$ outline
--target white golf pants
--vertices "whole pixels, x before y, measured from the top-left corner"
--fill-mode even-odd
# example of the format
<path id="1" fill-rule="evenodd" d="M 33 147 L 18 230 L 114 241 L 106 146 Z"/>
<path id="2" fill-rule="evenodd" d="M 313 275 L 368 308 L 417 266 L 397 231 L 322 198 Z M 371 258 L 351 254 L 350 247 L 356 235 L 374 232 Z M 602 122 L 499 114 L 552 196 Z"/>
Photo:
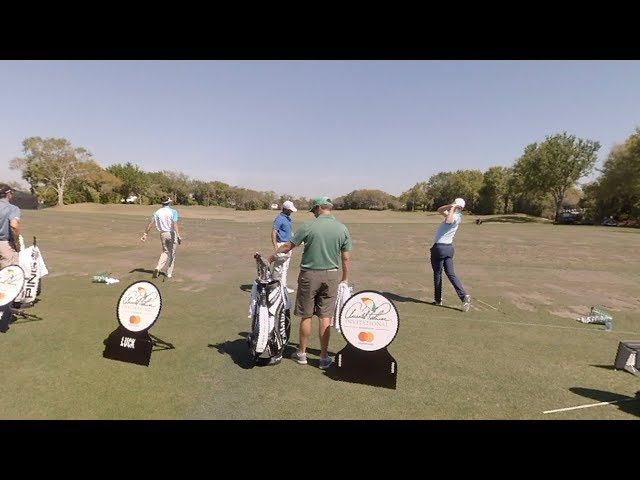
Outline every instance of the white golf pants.
<path id="1" fill-rule="evenodd" d="M 287 275 L 290 263 L 291 255 L 291 250 L 287 254 L 277 254 L 272 266 L 272 278 L 280 280 L 282 285 L 286 288 L 288 287 L 287 282 Z M 279 247 L 287 242 L 277 242 L 277 246 Z"/>

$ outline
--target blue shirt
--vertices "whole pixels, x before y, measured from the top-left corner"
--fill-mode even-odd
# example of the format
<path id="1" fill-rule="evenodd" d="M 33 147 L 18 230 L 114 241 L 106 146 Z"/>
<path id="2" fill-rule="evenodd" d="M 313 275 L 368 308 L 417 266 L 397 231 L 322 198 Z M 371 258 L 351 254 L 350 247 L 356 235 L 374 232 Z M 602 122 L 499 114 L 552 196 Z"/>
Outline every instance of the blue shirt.
<path id="1" fill-rule="evenodd" d="M 0 200 L 0 241 L 14 240 L 12 231 L 10 227 L 10 222 L 13 218 L 20 220 L 21 210 L 16 206 L 10 203 L 5 197 Z"/>
<path id="2" fill-rule="evenodd" d="M 277 231 L 276 238 L 277 242 L 285 242 L 292 239 L 292 221 L 291 217 L 283 212 L 281 212 L 276 218 L 273 224 L 273 229 Z"/>
<path id="3" fill-rule="evenodd" d="M 453 220 L 451 224 L 446 224 L 446 219 L 442 221 L 437 231 L 435 236 L 434 243 L 452 244 L 455 234 L 457 230 L 462 219 L 462 215 L 460 212 L 456 212 L 453 216 Z"/>

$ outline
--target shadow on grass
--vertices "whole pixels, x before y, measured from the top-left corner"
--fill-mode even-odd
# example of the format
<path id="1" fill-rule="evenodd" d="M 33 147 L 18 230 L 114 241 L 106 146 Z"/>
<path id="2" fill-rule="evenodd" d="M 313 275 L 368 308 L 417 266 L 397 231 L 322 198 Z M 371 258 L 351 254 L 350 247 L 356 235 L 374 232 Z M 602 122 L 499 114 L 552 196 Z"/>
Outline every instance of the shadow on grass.
<path id="1" fill-rule="evenodd" d="M 445 305 L 435 306 L 437 305 L 431 305 L 438 308 L 449 309 L 460 312 L 464 310 L 460 307 L 451 306 Z"/>
<path id="2" fill-rule="evenodd" d="M 389 292 L 381 292 L 383 296 L 384 296 L 388 298 L 393 301 L 402 302 L 409 302 L 426 304 L 431 305 L 431 302 L 429 302 L 417 299 L 411 297 L 407 297 L 399 295 Z"/>
<path id="3" fill-rule="evenodd" d="M 41 321 L 44 319 L 38 315 L 27 313 L 29 312 L 24 311 L 33 307 L 40 302 L 40 298 L 35 298 L 31 304 L 25 304 L 14 302 L 10 308 L 11 310 L 10 324 L 16 324 L 27 323 L 35 321 Z"/>
<path id="4" fill-rule="evenodd" d="M 129 271 L 129 273 L 133 273 L 135 272 L 142 273 L 153 274 L 154 270 L 154 269 L 137 268 Z"/>
<path id="5" fill-rule="evenodd" d="M 580 387 L 572 387 L 568 389 L 572 392 L 597 401 L 598 402 L 617 402 L 611 404 L 616 406 L 622 411 L 629 414 L 640 417 L 640 392 L 636 392 L 636 396 L 632 397 L 607 391 Z"/>
<path id="6" fill-rule="evenodd" d="M 162 350 L 175 349 L 174 345 L 159 338 L 151 334 L 148 335 L 151 337 L 153 343 L 153 347 L 152 352 L 158 351 Z"/>
<path id="7" fill-rule="evenodd" d="M 231 341 L 227 341 L 216 344 L 208 344 L 208 348 L 215 348 L 220 354 L 229 355 L 234 363 L 243 369 L 251 369 L 256 366 L 255 362 L 250 354 L 246 339 L 250 332 L 239 332 L 238 334 L 241 338 Z M 292 351 L 290 346 L 286 346 L 284 353 L 283 358 L 291 355 Z"/>
<path id="8" fill-rule="evenodd" d="M 44 319 L 36 315 L 20 312 L 13 311 L 10 322 L 11 325 L 28 323 L 36 321 L 40 321 L 44 320 Z"/>
<path id="9" fill-rule="evenodd" d="M 612 370 L 616 370 L 615 366 L 613 365 L 591 365 L 591 366 L 604 369 Z"/>
<path id="10" fill-rule="evenodd" d="M 249 369 L 254 368 L 255 364 L 249 352 L 246 338 L 249 334 L 249 332 L 239 332 L 240 339 L 214 344 L 208 344 L 208 347 L 217 350 L 219 354 L 225 355 L 225 354 L 230 356 L 234 363 L 243 369 Z"/>
<path id="11" fill-rule="evenodd" d="M 408 302 L 419 303 L 429 305 L 434 307 L 441 308 L 450 309 L 458 311 L 462 311 L 462 309 L 457 307 L 444 305 L 437 306 L 432 304 L 434 303 L 416 299 L 411 297 L 407 297 L 399 295 L 389 292 L 381 292 L 384 296 L 395 302 Z"/>
<path id="12" fill-rule="evenodd" d="M 155 270 L 153 269 L 138 268 L 130 271 L 129 273 L 133 273 L 135 272 L 140 273 L 144 273 L 148 274 L 153 275 L 153 274 Z M 158 276 L 156 278 L 159 282 L 162 278 L 162 282 L 169 281 L 169 277 L 167 276 L 166 272 L 158 272 Z M 154 280 L 153 276 L 151 280 Z"/>
<path id="13" fill-rule="evenodd" d="M 244 369 L 251 369 L 254 367 L 259 367 L 262 365 L 256 365 L 250 354 L 246 339 L 250 332 L 239 332 L 240 339 L 214 344 L 208 344 L 209 348 L 215 349 L 222 355 L 229 355 L 235 364 Z M 313 355 L 318 358 L 308 358 L 308 365 L 319 368 L 320 349 L 307 348 L 307 354 Z M 294 343 L 289 343 L 285 348 L 283 354 L 283 360 L 294 361 L 289 358 L 297 350 L 298 344 Z M 328 353 L 331 357 L 336 355 L 330 349 Z"/>

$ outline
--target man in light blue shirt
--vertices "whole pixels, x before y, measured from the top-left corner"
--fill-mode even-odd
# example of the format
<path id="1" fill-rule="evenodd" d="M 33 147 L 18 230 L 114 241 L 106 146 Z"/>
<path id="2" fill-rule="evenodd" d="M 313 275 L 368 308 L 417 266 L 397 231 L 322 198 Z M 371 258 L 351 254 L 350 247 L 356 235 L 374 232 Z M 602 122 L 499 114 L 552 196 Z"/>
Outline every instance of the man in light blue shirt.
<path id="1" fill-rule="evenodd" d="M 170 207 L 172 201 L 168 196 L 164 196 L 161 200 L 162 206 L 152 215 L 151 220 L 147 226 L 143 235 L 141 241 L 146 241 L 149 230 L 155 225 L 161 236 L 161 242 L 163 250 L 160 256 L 156 267 L 153 273 L 153 278 L 157 278 L 161 270 L 167 265 L 166 274 L 166 278 L 171 278 L 173 272 L 175 260 L 176 246 L 181 243 L 181 239 L 178 224 L 178 220 L 179 216 L 176 210 Z"/>
<path id="2" fill-rule="evenodd" d="M 438 229 L 435 236 L 434 243 L 430 250 L 431 254 L 431 261 L 434 277 L 434 305 L 442 305 L 442 273 L 443 269 L 454 288 L 463 305 L 463 311 L 467 312 L 471 304 L 471 297 L 466 292 L 461 282 L 455 274 L 453 261 L 454 253 L 453 240 L 462 219 L 462 211 L 465 206 L 465 201 L 461 198 L 456 198 L 452 204 L 442 206 L 438 208 L 438 212 L 445 217 Z"/>

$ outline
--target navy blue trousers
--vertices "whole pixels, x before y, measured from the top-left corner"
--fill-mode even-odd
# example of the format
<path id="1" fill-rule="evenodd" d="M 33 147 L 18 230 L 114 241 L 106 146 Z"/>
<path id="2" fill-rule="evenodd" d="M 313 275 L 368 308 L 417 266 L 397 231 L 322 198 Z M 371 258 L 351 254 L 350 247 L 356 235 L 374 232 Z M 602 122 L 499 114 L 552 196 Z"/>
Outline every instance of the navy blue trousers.
<path id="1" fill-rule="evenodd" d="M 461 282 L 455 274 L 453 261 L 454 253 L 454 249 L 453 244 L 440 244 L 436 243 L 430 248 L 431 256 L 431 263 L 434 275 L 434 299 L 437 303 L 442 301 L 442 273 L 443 269 L 454 288 L 458 297 L 462 301 L 466 294 L 463 286 Z"/>

